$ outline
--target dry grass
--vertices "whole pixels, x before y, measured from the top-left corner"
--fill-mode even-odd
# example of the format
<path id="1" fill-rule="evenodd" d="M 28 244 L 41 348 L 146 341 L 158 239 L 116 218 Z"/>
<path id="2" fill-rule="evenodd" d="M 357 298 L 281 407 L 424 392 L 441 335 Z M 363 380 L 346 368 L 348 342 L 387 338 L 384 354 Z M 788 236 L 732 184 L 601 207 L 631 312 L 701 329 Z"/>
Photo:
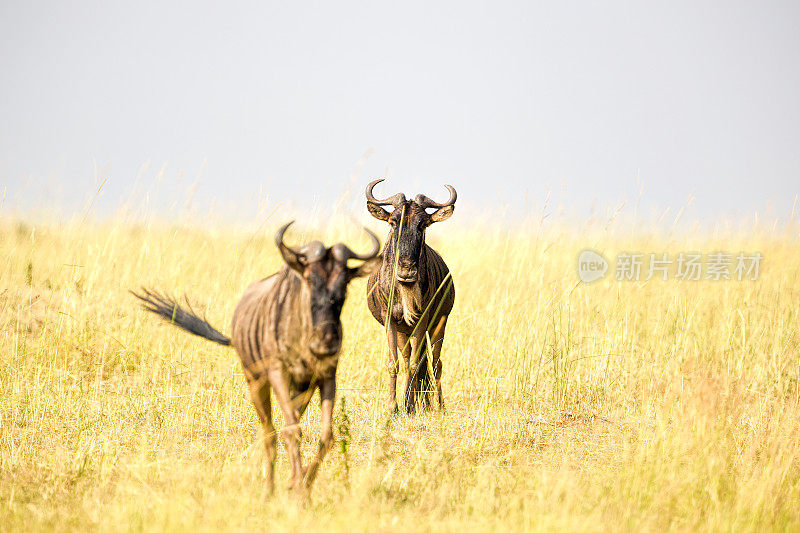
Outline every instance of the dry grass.
<path id="1" fill-rule="evenodd" d="M 343 318 L 346 338 L 340 367 L 337 433 L 342 437 L 323 466 L 310 504 L 301 507 L 286 492 L 287 463 L 281 447 L 278 463 L 279 493 L 262 501 L 262 438 L 235 353 L 164 325 L 138 308 L 127 290 L 145 284 L 188 295 L 218 328 L 228 333 L 231 312 L 245 285 L 277 269 L 279 259 L 269 236 L 279 220 L 262 231 L 120 222 L 27 224 L 6 218 L 0 227 L 0 529 L 287 529 L 295 526 L 329 530 L 498 528 L 504 524 L 518 530 L 582 529 L 800 529 L 800 336 L 800 249 L 797 227 L 705 237 L 604 230 L 602 224 L 583 232 L 526 225 L 510 231 L 498 227 L 469 232 L 456 224 L 433 228 L 428 237 L 453 269 L 458 294 L 443 353 L 447 412 L 389 419 L 384 412 L 384 335 L 363 304 L 364 281 L 353 282 Z M 612 257 L 619 251 L 760 251 L 766 259 L 757 282 L 603 281 L 576 285 L 575 260 L 580 249 L 592 246 Z M 319 410 L 313 404 L 303 423 L 306 456 L 315 448 Z M 324 235 L 366 246 L 355 227 L 339 226 Z"/>

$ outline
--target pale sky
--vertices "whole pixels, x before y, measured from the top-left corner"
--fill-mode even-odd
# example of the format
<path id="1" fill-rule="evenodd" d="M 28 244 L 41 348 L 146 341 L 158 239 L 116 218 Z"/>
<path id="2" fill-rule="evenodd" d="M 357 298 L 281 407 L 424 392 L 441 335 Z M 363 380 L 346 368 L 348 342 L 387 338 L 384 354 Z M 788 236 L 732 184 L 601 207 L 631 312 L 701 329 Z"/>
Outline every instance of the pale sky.
<path id="1" fill-rule="evenodd" d="M 377 193 L 422 192 L 434 198 L 446 199 L 445 182 L 456 186 L 463 209 L 500 210 L 502 196 L 511 210 L 525 211 L 552 191 L 554 200 L 573 212 L 589 214 L 591 204 L 635 203 L 642 181 L 642 205 L 679 208 L 694 191 L 694 215 L 708 217 L 765 210 L 787 218 L 800 187 L 800 2 L 551 2 L 308 2 L 45 2 L 4 0 L 0 6 L 0 184 L 5 210 L 59 206 L 66 212 L 79 212 L 102 179 L 107 181 L 93 209 L 111 212 L 127 198 L 151 195 L 168 205 L 196 184 L 195 201 L 250 214 L 260 202 L 290 202 L 305 208 L 327 203 L 345 187 L 359 158 L 372 149 L 354 188 L 360 196 L 363 184 L 389 169 L 390 179 Z"/>

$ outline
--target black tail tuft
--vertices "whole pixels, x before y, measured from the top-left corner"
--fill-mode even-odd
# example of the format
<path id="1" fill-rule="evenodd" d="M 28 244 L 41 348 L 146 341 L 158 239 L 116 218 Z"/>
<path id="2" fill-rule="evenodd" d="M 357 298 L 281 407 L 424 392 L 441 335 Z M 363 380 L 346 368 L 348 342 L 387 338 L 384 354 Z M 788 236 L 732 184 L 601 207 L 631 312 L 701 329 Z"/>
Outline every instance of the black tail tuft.
<path id="1" fill-rule="evenodd" d="M 231 343 L 230 339 L 210 325 L 205 319 L 199 317 L 192 308 L 187 299 L 186 304 L 188 311 L 177 304 L 174 299 L 142 287 L 142 294 L 130 291 L 135 297 L 142 301 L 143 308 L 160 316 L 175 325 L 191 333 L 228 347 Z"/>

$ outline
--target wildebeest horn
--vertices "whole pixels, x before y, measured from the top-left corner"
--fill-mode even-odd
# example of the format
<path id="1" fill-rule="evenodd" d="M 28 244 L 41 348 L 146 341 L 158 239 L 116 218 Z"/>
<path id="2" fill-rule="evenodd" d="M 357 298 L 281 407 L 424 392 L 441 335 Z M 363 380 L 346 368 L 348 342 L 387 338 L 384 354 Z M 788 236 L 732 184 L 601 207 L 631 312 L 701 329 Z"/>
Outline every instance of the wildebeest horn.
<path id="1" fill-rule="evenodd" d="M 373 247 L 371 251 L 365 254 L 358 254 L 354 252 L 346 245 L 342 243 L 338 243 L 332 247 L 333 252 L 338 260 L 346 262 L 349 259 L 353 259 L 367 261 L 376 257 L 380 250 L 380 241 L 374 233 L 365 227 L 364 229 L 371 239 Z"/>
<path id="2" fill-rule="evenodd" d="M 449 190 L 450 194 L 448 201 L 441 203 L 436 202 L 432 200 L 426 196 L 422 194 L 418 194 L 415 199 L 416 203 L 425 208 L 434 207 L 439 208 L 453 206 L 457 198 L 457 194 L 455 189 L 450 185 L 444 185 Z"/>
<path id="3" fill-rule="evenodd" d="M 294 219 L 280 228 L 275 235 L 275 242 L 286 262 L 290 264 L 299 264 L 302 257 L 303 259 L 305 254 L 301 251 L 290 247 L 285 244 L 283 240 L 284 235 L 288 228 L 290 226 L 294 223 Z"/>
<path id="4" fill-rule="evenodd" d="M 402 193 L 398 193 L 384 200 L 379 200 L 374 197 L 372 191 L 375 185 L 385 180 L 385 178 L 379 179 L 370 182 L 366 188 L 365 194 L 368 202 L 378 206 L 391 205 L 396 206 L 400 204 L 404 204 L 406 201 L 406 196 Z"/>

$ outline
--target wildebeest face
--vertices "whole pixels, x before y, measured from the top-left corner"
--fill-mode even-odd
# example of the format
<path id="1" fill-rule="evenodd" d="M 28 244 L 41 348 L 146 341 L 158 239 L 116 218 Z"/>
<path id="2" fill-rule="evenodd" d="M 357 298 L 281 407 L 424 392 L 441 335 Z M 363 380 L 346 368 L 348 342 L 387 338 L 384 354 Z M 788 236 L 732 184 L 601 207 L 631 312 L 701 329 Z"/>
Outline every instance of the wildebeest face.
<path id="1" fill-rule="evenodd" d="M 447 219 L 452 215 L 457 192 L 450 186 L 445 186 L 450 190 L 451 196 L 447 203 L 436 203 L 420 193 L 409 202 L 401 192 L 385 200 L 376 200 L 372 194 L 372 189 L 380 180 L 376 180 L 369 184 L 366 191 L 368 211 L 377 219 L 387 221 L 391 227 L 384 252 L 384 261 L 393 268 L 396 263 L 396 280 L 402 283 L 415 283 L 419 278 L 419 263 L 425 240 L 425 229 L 433 223 Z M 382 207 L 384 205 L 390 205 L 394 208 L 391 213 Z M 427 209 L 434 209 L 430 214 Z"/>
<path id="2" fill-rule="evenodd" d="M 346 288 L 349 280 L 346 266 L 334 260 L 331 256 L 330 249 L 327 249 L 323 259 L 310 263 L 303 269 L 302 276 L 304 281 L 310 289 L 310 307 L 312 323 L 312 329 L 308 348 L 317 355 L 330 355 L 337 352 L 340 348 L 342 339 L 342 329 L 340 317 L 346 294 Z"/>
<path id="3" fill-rule="evenodd" d="M 387 221 L 390 227 L 385 254 L 385 258 L 390 265 L 396 265 L 396 277 L 399 282 L 406 283 L 412 283 L 418 280 L 419 261 L 425 239 L 425 230 L 430 223 L 430 216 L 421 206 L 411 201 L 397 208 L 392 212 Z"/>
<path id="4" fill-rule="evenodd" d="M 373 249 L 370 253 L 361 255 L 353 252 L 341 242 L 327 249 L 320 241 L 314 241 L 298 249 L 293 249 L 282 243 L 283 234 L 291 221 L 276 236 L 276 242 L 287 265 L 299 274 L 303 282 L 309 289 L 310 300 L 311 330 L 308 336 L 308 349 L 317 356 L 333 355 L 340 350 L 343 335 L 340 315 L 345 301 L 347 285 L 354 278 L 370 274 L 380 264 L 380 259 L 377 255 L 380 247 L 377 237 L 367 230 L 373 242 Z M 348 267 L 347 260 L 359 260 L 364 262 L 357 267 Z"/>

